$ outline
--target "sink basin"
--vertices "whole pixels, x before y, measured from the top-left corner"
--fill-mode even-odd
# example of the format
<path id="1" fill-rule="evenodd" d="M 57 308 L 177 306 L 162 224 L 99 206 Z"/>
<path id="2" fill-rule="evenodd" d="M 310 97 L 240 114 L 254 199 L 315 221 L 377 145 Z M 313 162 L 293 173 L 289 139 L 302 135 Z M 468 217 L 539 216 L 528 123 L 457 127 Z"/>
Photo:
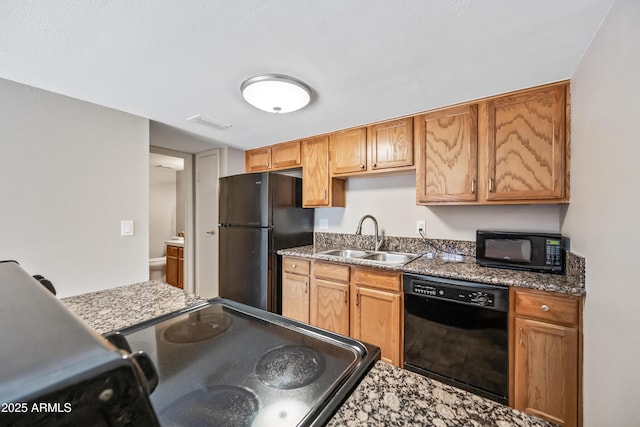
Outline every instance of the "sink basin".
<path id="1" fill-rule="evenodd" d="M 389 252 L 377 252 L 362 257 L 363 260 L 376 261 L 388 264 L 405 264 L 417 258 L 418 256 L 414 254 L 397 253 Z"/>
<path id="2" fill-rule="evenodd" d="M 381 264 L 392 265 L 402 265 L 418 258 L 420 255 L 406 253 L 392 252 L 375 251 L 356 249 L 331 249 L 318 253 L 320 254 L 348 258 L 355 258 Z"/>
<path id="3" fill-rule="evenodd" d="M 319 253 L 321 254 L 341 257 L 352 258 L 361 258 L 371 253 L 370 251 L 367 251 L 355 249 L 333 249 L 335 250 L 330 250 Z"/>

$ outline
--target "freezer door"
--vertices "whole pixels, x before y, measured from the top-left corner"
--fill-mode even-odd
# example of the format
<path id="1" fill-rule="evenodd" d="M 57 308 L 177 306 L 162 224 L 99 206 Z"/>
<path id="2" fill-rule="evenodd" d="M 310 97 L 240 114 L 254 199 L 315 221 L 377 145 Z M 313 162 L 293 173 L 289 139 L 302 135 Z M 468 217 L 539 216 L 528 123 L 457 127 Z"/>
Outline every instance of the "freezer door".
<path id="1" fill-rule="evenodd" d="M 269 196 L 270 177 L 269 173 L 253 173 L 224 177 L 220 178 L 220 190 L 219 203 L 220 207 L 219 216 L 219 222 L 222 224 L 252 226 L 267 226 L 271 224 Z"/>
<path id="2" fill-rule="evenodd" d="M 272 232 L 267 228 L 226 227 L 220 226 L 220 271 L 219 290 L 220 296 L 226 298 L 269 311 L 271 300 L 270 293 L 274 293 L 271 277 L 272 271 L 269 253 L 269 242 Z"/>

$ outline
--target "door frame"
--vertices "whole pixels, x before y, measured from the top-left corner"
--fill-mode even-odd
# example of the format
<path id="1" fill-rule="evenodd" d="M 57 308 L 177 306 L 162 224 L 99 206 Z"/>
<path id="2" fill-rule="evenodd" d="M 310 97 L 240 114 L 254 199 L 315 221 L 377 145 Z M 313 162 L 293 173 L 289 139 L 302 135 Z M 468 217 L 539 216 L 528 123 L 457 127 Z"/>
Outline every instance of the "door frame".
<path id="1" fill-rule="evenodd" d="M 184 256 L 184 275 L 183 280 L 184 286 L 184 290 L 194 293 L 195 288 L 194 281 L 195 252 L 194 225 L 194 167 L 193 154 L 154 146 L 150 146 L 149 153 L 161 154 L 184 159 L 184 178 L 185 209 L 184 213 L 185 223 Z"/>

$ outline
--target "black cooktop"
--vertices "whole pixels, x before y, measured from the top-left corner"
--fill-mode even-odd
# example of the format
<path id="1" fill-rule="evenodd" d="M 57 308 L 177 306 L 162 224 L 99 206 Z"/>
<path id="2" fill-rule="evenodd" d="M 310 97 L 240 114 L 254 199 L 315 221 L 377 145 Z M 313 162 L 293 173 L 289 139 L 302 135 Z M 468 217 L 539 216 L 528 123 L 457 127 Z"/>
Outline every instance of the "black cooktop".
<path id="1" fill-rule="evenodd" d="M 162 426 L 274 426 L 323 425 L 381 355 L 378 348 L 270 313 L 217 297 L 205 305 L 170 314 L 121 331 L 133 351 L 143 350 L 154 360 L 159 376 L 159 383 L 150 400 Z"/>

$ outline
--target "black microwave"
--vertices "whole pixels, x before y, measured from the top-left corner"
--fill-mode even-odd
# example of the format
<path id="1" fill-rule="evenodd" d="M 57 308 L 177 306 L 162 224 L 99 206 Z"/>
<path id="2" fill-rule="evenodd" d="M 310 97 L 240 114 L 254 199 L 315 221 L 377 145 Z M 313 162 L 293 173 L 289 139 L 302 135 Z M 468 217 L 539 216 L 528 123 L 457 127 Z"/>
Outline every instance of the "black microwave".
<path id="1" fill-rule="evenodd" d="M 531 233 L 507 231 L 499 231 L 477 230 L 476 237 L 476 263 L 483 266 L 561 274 L 565 273 L 565 256 L 568 239 L 560 234 L 546 233 Z"/>

